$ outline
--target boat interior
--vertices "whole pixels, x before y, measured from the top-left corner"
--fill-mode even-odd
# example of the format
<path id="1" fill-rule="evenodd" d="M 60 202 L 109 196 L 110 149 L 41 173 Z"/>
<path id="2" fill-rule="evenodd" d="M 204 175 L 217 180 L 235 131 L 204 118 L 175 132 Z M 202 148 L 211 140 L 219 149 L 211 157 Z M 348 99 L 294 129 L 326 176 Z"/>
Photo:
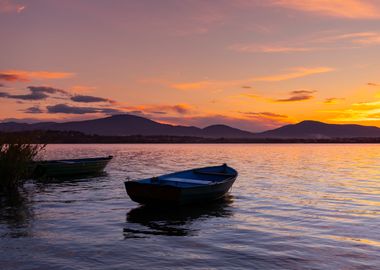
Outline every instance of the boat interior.
<path id="1" fill-rule="evenodd" d="M 231 168 L 226 165 L 221 165 L 223 166 L 219 166 L 204 168 L 190 170 L 177 173 L 173 173 L 156 177 L 149 178 L 138 181 L 141 183 L 159 185 L 168 185 L 185 188 L 186 187 L 193 187 L 209 185 L 216 184 L 228 180 L 237 176 L 237 172 Z"/>

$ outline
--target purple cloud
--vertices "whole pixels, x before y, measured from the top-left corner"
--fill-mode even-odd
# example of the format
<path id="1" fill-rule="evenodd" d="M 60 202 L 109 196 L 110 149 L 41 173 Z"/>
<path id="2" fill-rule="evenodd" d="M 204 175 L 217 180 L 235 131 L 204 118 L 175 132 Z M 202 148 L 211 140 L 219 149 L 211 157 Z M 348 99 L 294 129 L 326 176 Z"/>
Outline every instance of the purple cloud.
<path id="1" fill-rule="evenodd" d="M 75 102 L 89 103 L 104 102 L 112 102 L 110 103 L 114 102 L 110 100 L 105 98 L 93 96 L 85 95 L 76 95 L 72 97 L 71 96 L 71 100 Z"/>
<path id="2" fill-rule="evenodd" d="M 67 92 L 63 90 L 51 87 L 39 86 L 31 86 L 27 87 L 30 92 L 29 94 L 25 94 L 17 95 L 11 94 L 8 92 L 0 92 L 0 98 L 5 98 L 21 100 L 29 100 L 34 101 L 47 99 L 49 96 L 49 94 L 54 94 L 58 93 L 63 94 L 67 94 Z"/>
<path id="3" fill-rule="evenodd" d="M 82 107 L 72 106 L 65 104 L 55 104 L 57 105 L 47 106 L 47 112 L 51 114 L 61 113 L 62 114 L 88 114 L 97 113 L 112 114 L 123 113 L 120 110 L 111 108 L 93 107 Z"/>
<path id="4" fill-rule="evenodd" d="M 44 113 L 44 111 L 38 106 L 32 106 L 34 107 L 30 107 L 24 110 L 23 111 L 23 112 L 31 114 L 37 114 Z"/>
<path id="5" fill-rule="evenodd" d="M 289 98 L 281 99 L 275 99 L 274 102 L 289 102 L 302 101 L 309 100 L 315 97 L 312 95 L 317 91 L 313 90 L 294 90 L 296 91 L 291 91 L 290 94 L 291 95 Z"/>

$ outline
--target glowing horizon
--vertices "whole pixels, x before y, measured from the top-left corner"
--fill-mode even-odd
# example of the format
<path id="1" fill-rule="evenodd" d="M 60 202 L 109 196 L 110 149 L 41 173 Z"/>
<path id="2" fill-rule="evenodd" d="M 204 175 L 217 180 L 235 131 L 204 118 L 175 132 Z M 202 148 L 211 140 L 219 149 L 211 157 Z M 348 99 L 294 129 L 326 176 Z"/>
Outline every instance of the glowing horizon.
<path id="1" fill-rule="evenodd" d="M 15 119 L 33 121 L 46 120 L 65 121 L 96 118 L 119 113 L 131 113 L 147 117 L 160 122 L 182 125 L 193 125 L 202 127 L 213 124 L 225 124 L 245 130 L 256 132 L 306 120 L 313 120 L 336 124 L 353 123 L 380 127 L 380 84 L 378 56 L 380 52 L 380 0 L 308 0 L 260 0 L 176 1 L 172 0 L 152 1 L 92 1 L 0 0 L 0 34 L 4 38 L 0 46 L 3 52 L 0 63 L 0 120 Z"/>

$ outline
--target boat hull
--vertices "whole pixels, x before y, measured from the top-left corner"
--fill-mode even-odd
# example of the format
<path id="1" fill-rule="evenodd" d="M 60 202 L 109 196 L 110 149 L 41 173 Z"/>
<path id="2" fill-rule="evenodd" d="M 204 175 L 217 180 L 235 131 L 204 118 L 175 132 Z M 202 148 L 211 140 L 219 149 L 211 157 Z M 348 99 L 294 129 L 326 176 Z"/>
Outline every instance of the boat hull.
<path id="1" fill-rule="evenodd" d="M 109 162 L 113 157 L 107 157 L 105 158 L 79 159 L 75 160 L 66 160 L 48 161 L 38 162 L 35 167 L 34 174 L 35 177 L 57 177 L 76 176 L 83 175 L 96 174 L 104 171 L 105 168 Z"/>
<path id="2" fill-rule="evenodd" d="M 129 196 L 132 200 L 141 204 L 148 204 L 152 205 L 161 204 L 176 205 L 195 204 L 218 200 L 226 195 L 231 188 L 237 177 L 237 175 L 226 180 L 227 181 L 218 182 L 208 185 L 184 188 L 171 185 L 155 185 L 147 183 L 142 183 L 138 181 L 129 181 L 125 182 L 125 187 Z"/>

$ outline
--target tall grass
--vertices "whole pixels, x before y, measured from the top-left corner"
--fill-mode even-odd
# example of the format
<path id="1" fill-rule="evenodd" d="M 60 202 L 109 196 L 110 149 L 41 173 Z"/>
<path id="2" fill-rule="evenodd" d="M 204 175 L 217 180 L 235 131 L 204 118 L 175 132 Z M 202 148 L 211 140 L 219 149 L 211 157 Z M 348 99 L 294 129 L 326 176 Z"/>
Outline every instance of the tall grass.
<path id="1" fill-rule="evenodd" d="M 0 141 L 0 191 L 4 191 L 8 192 L 15 191 L 21 186 L 23 182 L 29 175 L 31 171 L 32 167 L 32 162 L 36 160 L 41 152 L 45 147 L 45 145 L 23 143 L 18 140 L 17 142 L 5 143 Z"/>

